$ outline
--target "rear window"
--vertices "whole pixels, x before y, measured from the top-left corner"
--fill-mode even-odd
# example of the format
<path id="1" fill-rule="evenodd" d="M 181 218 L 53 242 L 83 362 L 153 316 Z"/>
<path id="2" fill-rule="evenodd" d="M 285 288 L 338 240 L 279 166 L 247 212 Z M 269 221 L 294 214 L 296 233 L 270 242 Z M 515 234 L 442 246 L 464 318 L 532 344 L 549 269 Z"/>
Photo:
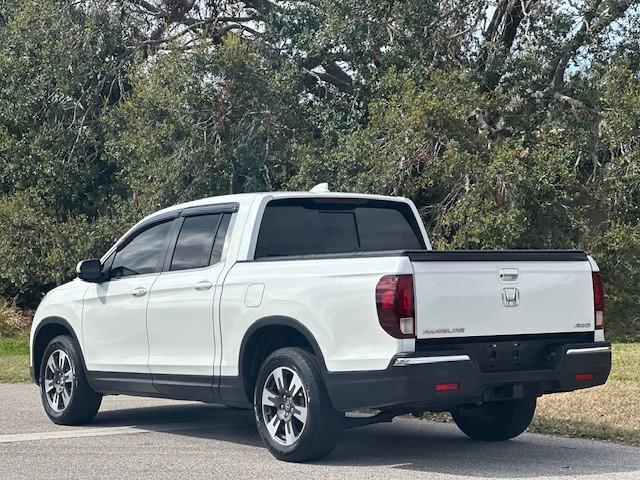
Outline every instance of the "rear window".
<path id="1" fill-rule="evenodd" d="M 350 199 L 285 199 L 269 201 L 264 213 L 257 241 L 255 258 L 263 258 L 344 253 L 424 249 L 425 245 L 412 210 L 406 203 L 389 201 Z"/>

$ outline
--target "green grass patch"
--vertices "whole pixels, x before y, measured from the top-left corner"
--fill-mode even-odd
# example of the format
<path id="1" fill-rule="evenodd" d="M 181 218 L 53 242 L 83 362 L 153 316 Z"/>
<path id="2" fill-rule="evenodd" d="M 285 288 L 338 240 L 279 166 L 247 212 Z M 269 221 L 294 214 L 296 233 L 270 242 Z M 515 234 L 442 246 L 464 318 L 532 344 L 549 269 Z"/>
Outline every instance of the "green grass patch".
<path id="1" fill-rule="evenodd" d="M 612 372 L 607 384 L 594 388 L 544 396 L 539 400 L 537 413 L 530 430 L 536 432 L 613 441 L 640 446 L 640 343 L 613 344 L 613 365 Z"/>
<path id="2" fill-rule="evenodd" d="M 0 339 L 0 383 L 22 383 L 30 381 L 29 366 L 29 337 L 25 333 L 20 336 Z"/>
<path id="3" fill-rule="evenodd" d="M 22 335 L 17 337 L 5 338 L 0 339 L 0 357 L 9 356 L 29 355 L 29 335 Z"/>
<path id="4" fill-rule="evenodd" d="M 27 383 L 30 381 L 29 366 L 29 356 L 28 355 L 12 355 L 0 356 L 0 383 Z"/>

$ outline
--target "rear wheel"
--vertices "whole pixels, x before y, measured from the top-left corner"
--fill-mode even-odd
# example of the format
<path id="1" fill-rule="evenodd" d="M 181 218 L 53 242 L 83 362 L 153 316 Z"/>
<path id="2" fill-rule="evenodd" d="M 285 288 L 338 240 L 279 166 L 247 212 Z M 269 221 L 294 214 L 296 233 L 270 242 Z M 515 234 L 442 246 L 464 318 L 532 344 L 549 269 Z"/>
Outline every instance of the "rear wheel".
<path id="1" fill-rule="evenodd" d="M 531 422 L 536 408 L 536 398 L 528 398 L 515 400 L 487 403 L 481 406 L 467 409 L 452 413 L 453 419 L 460 430 L 473 440 L 488 441 L 502 441 L 516 437 L 525 431 Z"/>
<path id="2" fill-rule="evenodd" d="M 101 403 L 102 395 L 92 390 L 87 382 L 81 362 L 79 350 L 73 340 L 67 336 L 57 336 L 46 347 L 41 361 L 39 378 L 41 398 L 45 411 L 50 419 L 55 423 L 65 425 L 77 425 L 91 422 L 97 413 Z"/>
<path id="3" fill-rule="evenodd" d="M 304 350 L 296 348 L 283 348 L 271 354 L 265 361 L 258 375 L 254 398 L 254 405 L 258 431 L 263 441 L 272 454 L 279 459 L 292 462 L 301 462 L 325 457 L 334 449 L 343 426 L 343 414 L 334 410 L 329 399 L 319 368 L 313 355 Z"/>

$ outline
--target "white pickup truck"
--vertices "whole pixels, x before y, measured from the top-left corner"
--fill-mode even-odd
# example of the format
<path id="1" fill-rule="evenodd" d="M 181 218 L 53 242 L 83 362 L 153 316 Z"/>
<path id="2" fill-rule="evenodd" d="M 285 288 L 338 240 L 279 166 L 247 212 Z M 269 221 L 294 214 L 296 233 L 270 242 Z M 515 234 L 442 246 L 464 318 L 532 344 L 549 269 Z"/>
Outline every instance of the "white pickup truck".
<path id="1" fill-rule="evenodd" d="M 423 411 L 450 411 L 461 430 L 475 440 L 507 440 L 525 431 L 534 413 L 537 396 L 605 384 L 611 368 L 611 347 L 604 341 L 602 284 L 596 263 L 582 251 L 433 251 L 415 206 L 406 198 L 331 192 L 322 187 L 306 192 L 240 194 L 203 199 L 164 209 L 142 220 L 117 241 L 102 258 L 78 263 L 78 278 L 47 293 L 36 312 L 31 333 L 31 375 L 39 387 L 45 412 L 57 424 L 78 424 L 92 421 L 105 394 L 126 394 L 202 401 L 254 409 L 258 430 L 267 447 L 280 460 L 303 461 L 327 455 L 335 446 L 341 429 Z M 373 408 L 380 412 L 363 419 L 344 412 Z"/>

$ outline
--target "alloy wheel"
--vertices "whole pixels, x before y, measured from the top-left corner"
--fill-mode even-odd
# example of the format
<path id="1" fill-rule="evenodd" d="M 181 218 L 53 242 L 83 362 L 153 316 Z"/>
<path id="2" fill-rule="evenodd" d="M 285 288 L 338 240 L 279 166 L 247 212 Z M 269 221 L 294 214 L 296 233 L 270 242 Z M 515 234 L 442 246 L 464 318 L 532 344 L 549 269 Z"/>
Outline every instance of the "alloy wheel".
<path id="1" fill-rule="evenodd" d="M 308 402 L 306 389 L 298 373 L 287 367 L 277 367 L 268 376 L 263 387 L 262 398 L 262 414 L 264 423 L 272 439 L 282 445 L 289 446 L 298 440 L 304 430 L 307 419 Z"/>
<path id="2" fill-rule="evenodd" d="M 45 396 L 50 407 L 56 412 L 63 412 L 68 406 L 71 401 L 74 389 L 74 382 L 75 376 L 73 366 L 69 357 L 63 350 L 54 350 L 47 360 L 43 384 Z"/>

